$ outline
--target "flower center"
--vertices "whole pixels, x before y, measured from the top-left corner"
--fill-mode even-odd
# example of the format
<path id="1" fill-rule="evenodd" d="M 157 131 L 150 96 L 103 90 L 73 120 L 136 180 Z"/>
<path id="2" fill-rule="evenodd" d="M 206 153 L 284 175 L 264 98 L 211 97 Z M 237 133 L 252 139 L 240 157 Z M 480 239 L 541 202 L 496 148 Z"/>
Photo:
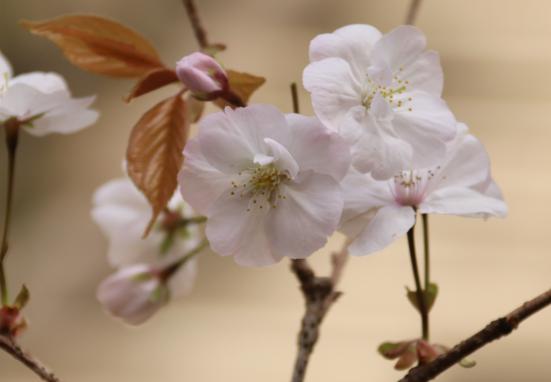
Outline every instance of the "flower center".
<path id="1" fill-rule="evenodd" d="M 405 170 L 394 177 L 394 188 L 393 192 L 395 200 L 397 203 L 403 206 L 409 206 L 416 207 L 424 200 L 430 180 L 434 177 L 436 171 L 430 170 Z M 436 170 L 441 169 L 438 166 Z"/>
<path id="2" fill-rule="evenodd" d="M 365 83 L 365 90 L 363 91 L 362 104 L 369 111 L 374 98 L 378 94 L 381 96 L 394 108 L 407 108 L 408 111 L 412 111 L 412 106 L 407 104 L 412 101 L 412 97 L 408 97 L 406 98 L 402 96 L 409 88 L 409 81 L 401 79 L 400 75 L 403 70 L 402 66 L 398 72 L 393 75 L 391 80 L 387 86 L 381 80 L 372 78 L 368 73 L 367 76 L 367 83 Z"/>
<path id="3" fill-rule="evenodd" d="M 282 171 L 273 164 L 264 165 L 256 164 L 251 167 L 237 174 L 241 177 L 245 177 L 246 181 L 242 183 L 231 181 L 232 187 L 231 196 L 237 195 L 241 198 L 249 198 L 248 212 L 255 208 L 261 209 L 271 207 L 276 209 L 278 200 L 285 199 L 285 196 L 279 193 L 279 188 L 282 183 L 291 179 L 286 171 Z"/>

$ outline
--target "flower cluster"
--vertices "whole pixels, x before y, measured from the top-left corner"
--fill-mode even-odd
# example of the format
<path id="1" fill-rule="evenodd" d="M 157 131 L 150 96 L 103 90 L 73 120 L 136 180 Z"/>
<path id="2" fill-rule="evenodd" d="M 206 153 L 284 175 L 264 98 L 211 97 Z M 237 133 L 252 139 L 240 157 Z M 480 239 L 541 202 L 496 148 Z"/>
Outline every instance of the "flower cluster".
<path id="1" fill-rule="evenodd" d="M 143 228 L 150 219 L 150 211 L 146 200 L 127 177 L 106 182 L 95 194 L 92 216 L 109 240 L 108 257 L 110 264 L 118 270 L 101 283 L 98 289 L 97 297 L 110 313 L 131 324 L 140 324 L 149 318 L 172 298 L 183 296 L 191 291 L 197 273 L 197 262 L 195 257 L 203 246 L 200 241 L 200 232 L 192 215 L 192 210 L 183 202 L 178 194 L 174 196 L 157 224 L 146 239 L 142 239 Z"/>
<path id="2" fill-rule="evenodd" d="M 212 114 L 200 122 L 198 136 L 189 141 L 184 152 L 185 160 L 180 176 L 180 187 L 184 199 L 208 218 L 206 233 L 213 250 L 221 255 L 234 257 L 238 264 L 252 266 L 270 265 L 285 257 L 294 259 L 305 258 L 324 245 L 329 235 L 339 228 L 352 239 L 349 251 L 352 255 L 364 255 L 382 249 L 415 225 L 417 212 L 480 217 L 505 216 L 507 209 L 498 187 L 491 178 L 489 158 L 480 142 L 454 116 L 442 98 L 443 78 L 438 53 L 426 50 L 425 36 L 414 26 L 401 26 L 384 35 L 370 25 L 351 25 L 314 38 L 310 45 L 310 64 L 304 69 L 303 80 L 305 88 L 310 92 L 316 117 L 307 117 L 295 114 L 284 115 L 269 105 L 256 105 Z M 202 72 L 196 80 L 206 81 Z"/>

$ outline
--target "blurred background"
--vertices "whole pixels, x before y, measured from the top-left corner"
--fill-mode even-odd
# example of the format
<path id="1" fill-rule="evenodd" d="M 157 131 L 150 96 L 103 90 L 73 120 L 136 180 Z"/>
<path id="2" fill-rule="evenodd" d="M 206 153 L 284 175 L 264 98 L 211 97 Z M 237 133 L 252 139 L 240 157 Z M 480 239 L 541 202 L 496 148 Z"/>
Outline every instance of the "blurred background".
<path id="1" fill-rule="evenodd" d="M 99 124 L 72 136 L 51 135 L 40 140 L 24 134 L 21 141 L 17 169 L 11 249 L 7 263 L 12 291 L 25 281 L 33 296 L 26 313 L 31 325 L 21 343 L 54 369 L 64 381 L 164 381 L 252 381 L 277 382 L 289 380 L 295 352 L 296 333 L 303 311 L 302 298 L 286 261 L 266 269 L 240 268 L 230 260 L 210 253 L 200 258 L 200 275 L 192 296 L 169 305 L 143 327 L 129 328 L 105 315 L 95 298 L 96 285 L 110 272 L 106 259 L 106 241 L 89 217 L 93 191 L 107 180 L 119 177 L 129 131 L 144 111 L 174 89 L 166 89 L 126 105 L 121 100 L 133 84 L 129 81 L 99 77 L 72 67 L 52 43 L 31 35 L 17 25 L 20 19 L 40 20 L 75 12 L 107 15 L 137 29 L 155 44 L 167 64 L 198 48 L 180 0 L 0 0 L 0 47 L 18 73 L 37 70 L 62 72 L 76 95 L 98 94 Z M 452 345 L 551 285 L 551 149 L 551 3 L 546 0 L 424 0 L 416 24 L 426 32 L 430 48 L 440 51 L 445 74 L 445 97 L 458 119 L 467 123 L 489 150 L 496 180 L 500 184 L 510 208 L 508 219 L 483 221 L 451 217 L 432 217 L 433 279 L 440 285 L 440 294 L 431 315 L 433 341 Z M 404 21 L 409 0 L 232 0 L 197 0 L 198 6 L 212 42 L 224 42 L 230 48 L 220 56 L 226 66 L 269 78 L 252 101 L 275 104 L 286 112 L 291 110 L 288 83 L 299 80 L 307 59 L 308 42 L 316 35 L 352 23 L 370 23 L 387 32 Z M 327 317 L 308 372 L 307 381 L 395 381 L 402 375 L 375 352 L 380 342 L 418 336 L 419 317 L 406 300 L 404 285 L 413 285 L 405 239 L 372 256 L 351 259 L 341 286 L 344 294 Z M 489 381 L 551 382 L 551 308 L 526 321 L 514 335 L 488 346 L 474 355 L 478 365 L 469 371 L 456 366 L 437 380 L 450 382 Z M 0 352 L 0 381 L 36 382 L 34 374 Z M 0 144 L 0 198 L 5 198 L 6 152 Z M 312 261 L 320 272 L 328 271 L 328 250 L 315 254 Z M 307 94 L 301 90 L 303 112 L 311 113 Z M 328 249 L 337 248 L 343 238 L 335 236 Z"/>

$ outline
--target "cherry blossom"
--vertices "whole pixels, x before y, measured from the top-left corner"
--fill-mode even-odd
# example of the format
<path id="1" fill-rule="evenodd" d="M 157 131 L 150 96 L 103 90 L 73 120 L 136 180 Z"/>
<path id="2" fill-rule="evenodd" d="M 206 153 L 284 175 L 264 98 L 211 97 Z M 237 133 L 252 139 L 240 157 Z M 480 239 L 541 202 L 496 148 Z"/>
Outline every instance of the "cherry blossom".
<path id="1" fill-rule="evenodd" d="M 66 134 L 75 132 L 93 124 L 98 119 L 98 113 L 87 108 L 93 103 L 95 97 L 77 98 L 72 98 L 65 80 L 59 75 L 55 73 L 34 72 L 20 75 L 13 77 L 11 66 L 4 56 L 0 52 L 0 125 L 10 119 L 14 118 L 18 120 L 29 134 L 40 136 L 52 133 L 59 133 Z"/>
<path id="2" fill-rule="evenodd" d="M 207 116 L 200 123 L 198 136 L 188 142 L 184 152 L 184 167 L 180 175 L 180 187 L 185 200 L 195 209 L 208 217 L 206 233 L 212 249 L 220 255 L 233 257 L 238 264 L 249 266 L 264 266 L 276 263 L 286 256 L 292 258 L 305 258 L 325 244 L 328 237 L 336 229 L 342 212 L 343 202 L 339 183 L 349 167 L 349 150 L 341 137 L 325 128 L 316 118 L 292 114 L 285 115 L 270 105 L 255 105 L 244 108 L 230 109 Z"/>
<path id="3" fill-rule="evenodd" d="M 135 187 L 127 177 L 110 181 L 98 189 L 94 196 L 94 207 L 91 215 L 109 240 L 108 257 L 110 264 L 119 270 L 102 282 L 98 290 L 98 298 L 113 315 L 121 317 L 131 324 L 139 323 L 140 319 L 148 318 L 171 298 L 176 298 L 190 294 L 196 278 L 197 266 L 196 251 L 201 248 L 201 234 L 196 224 L 192 224 L 193 212 L 177 192 L 146 239 L 142 237 L 144 228 L 149 221 L 151 212 L 146 199 Z M 132 278 L 138 273 L 137 268 L 148 275 L 145 279 L 141 277 L 137 281 Z M 147 295 L 153 295 L 154 301 L 148 300 Z M 157 299 L 160 292 L 163 298 Z"/>
<path id="4" fill-rule="evenodd" d="M 423 214 L 447 214 L 471 217 L 504 217 L 508 211 L 498 186 L 491 178 L 489 158 L 483 146 L 468 130 L 465 125 L 459 124 L 458 134 L 454 141 L 448 144 L 445 158 L 440 164 L 430 168 L 414 169 L 400 171 L 390 180 L 378 181 L 369 174 L 362 173 L 352 169 L 342 181 L 345 201 L 341 230 L 354 240 L 349 247 L 350 255 L 365 255 L 382 249 L 404 234 L 415 224 L 416 212 Z"/>
<path id="5" fill-rule="evenodd" d="M 328 126 L 338 131 L 353 145 L 352 154 L 353 165 L 361 172 L 371 172 L 376 179 L 387 179 L 398 171 L 412 166 L 419 167 L 429 166 L 441 159 L 445 151 L 445 143 L 453 139 L 456 133 L 456 123 L 454 117 L 441 97 L 443 82 L 443 77 L 438 54 L 432 51 L 426 51 L 426 40 L 421 31 L 412 26 L 401 26 L 384 35 L 371 25 L 348 25 L 332 33 L 319 35 L 310 42 L 310 64 L 304 69 L 303 80 L 305 88 L 311 93 L 313 106 L 317 116 Z"/>
<path id="6" fill-rule="evenodd" d="M 218 93 L 222 92 L 228 89 L 229 84 L 226 72 L 214 58 L 206 54 L 200 52 L 196 52 L 184 57 L 177 63 L 176 70 L 177 75 L 180 80 L 197 98 L 204 99 L 211 99 L 216 98 Z"/>

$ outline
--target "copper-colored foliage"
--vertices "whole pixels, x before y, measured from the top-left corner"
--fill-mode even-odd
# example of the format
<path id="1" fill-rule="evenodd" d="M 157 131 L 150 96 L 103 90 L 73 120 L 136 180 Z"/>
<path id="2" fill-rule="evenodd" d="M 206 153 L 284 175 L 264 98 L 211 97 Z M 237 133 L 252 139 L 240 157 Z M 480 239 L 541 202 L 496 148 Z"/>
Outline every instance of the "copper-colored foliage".
<path id="1" fill-rule="evenodd" d="M 50 20 L 34 22 L 30 21 L 21 21 L 22 25 L 34 34 L 47 38 L 59 46 L 71 63 L 84 70 L 98 74 L 119 77 L 140 77 L 155 69 L 164 67 L 154 47 L 143 37 L 135 31 L 115 21 L 98 16 L 86 15 L 67 15 Z"/>
<path id="2" fill-rule="evenodd" d="M 183 160 L 183 150 L 189 129 L 189 124 L 186 119 L 186 105 L 180 93 L 160 102 L 142 116 L 132 130 L 127 151 L 127 164 L 128 174 L 136 185 L 145 195 L 152 207 L 152 218 L 145 232 L 146 235 L 154 223 L 156 218 L 170 200 L 177 186 L 177 175 Z"/>
<path id="3" fill-rule="evenodd" d="M 242 72 L 239 72 L 231 70 L 227 70 L 229 85 L 231 92 L 240 98 L 242 104 L 246 104 L 251 96 L 266 80 L 265 78 Z M 217 99 L 215 102 L 218 107 L 223 108 L 226 106 L 235 106 L 222 99 Z"/>
<path id="4" fill-rule="evenodd" d="M 174 70 L 166 68 L 158 68 L 160 69 L 155 69 L 149 72 L 141 78 L 140 78 L 126 98 L 125 97 L 126 102 L 130 102 L 133 99 L 167 85 L 179 81 Z"/>

